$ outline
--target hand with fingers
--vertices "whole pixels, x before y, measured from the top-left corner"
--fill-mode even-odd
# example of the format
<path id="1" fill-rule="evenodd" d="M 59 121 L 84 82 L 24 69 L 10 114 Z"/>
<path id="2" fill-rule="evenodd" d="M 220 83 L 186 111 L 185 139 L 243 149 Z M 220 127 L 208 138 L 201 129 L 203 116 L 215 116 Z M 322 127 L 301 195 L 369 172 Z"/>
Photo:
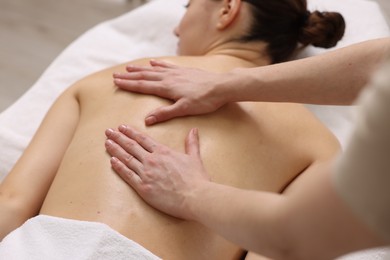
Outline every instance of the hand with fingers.
<path id="1" fill-rule="evenodd" d="M 127 73 L 114 73 L 114 82 L 119 88 L 134 92 L 155 95 L 174 101 L 172 105 L 161 107 L 149 113 L 145 120 L 146 125 L 151 125 L 177 117 L 189 115 L 195 115 L 213 112 L 226 103 L 224 95 L 216 93 L 216 86 L 226 80 L 224 74 L 207 72 L 199 69 L 187 68 L 176 66 L 163 61 L 150 60 L 151 67 L 141 66 L 127 66 Z"/>
<path id="2" fill-rule="evenodd" d="M 122 125 L 116 130 L 110 129 L 106 130 L 107 139 L 105 145 L 108 152 L 112 157 L 111 162 L 113 168 L 121 178 L 131 186 L 147 203 L 161 211 L 173 216 L 184 219 L 192 219 L 191 213 L 187 203 L 198 187 L 199 187 L 211 181 L 203 166 L 200 154 L 198 131 L 197 129 L 192 129 L 187 136 L 185 143 L 185 153 L 178 152 L 157 142 L 150 137 L 137 131 L 131 127 Z"/>

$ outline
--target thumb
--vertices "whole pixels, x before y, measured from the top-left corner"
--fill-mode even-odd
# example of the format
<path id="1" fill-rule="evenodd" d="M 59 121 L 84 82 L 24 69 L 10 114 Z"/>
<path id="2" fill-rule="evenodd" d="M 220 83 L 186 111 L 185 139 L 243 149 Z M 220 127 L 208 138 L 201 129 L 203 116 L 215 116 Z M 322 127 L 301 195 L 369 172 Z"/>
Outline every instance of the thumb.
<path id="1" fill-rule="evenodd" d="M 145 124 L 149 126 L 152 125 L 169 120 L 173 118 L 182 116 L 186 115 L 182 110 L 179 103 L 175 103 L 174 104 L 167 106 L 160 107 L 148 114 L 145 120 Z"/>
<path id="2" fill-rule="evenodd" d="M 195 156 L 196 158 L 200 158 L 200 151 L 199 136 L 198 129 L 193 127 L 187 136 L 185 143 L 185 150 L 187 154 L 191 156 Z"/>

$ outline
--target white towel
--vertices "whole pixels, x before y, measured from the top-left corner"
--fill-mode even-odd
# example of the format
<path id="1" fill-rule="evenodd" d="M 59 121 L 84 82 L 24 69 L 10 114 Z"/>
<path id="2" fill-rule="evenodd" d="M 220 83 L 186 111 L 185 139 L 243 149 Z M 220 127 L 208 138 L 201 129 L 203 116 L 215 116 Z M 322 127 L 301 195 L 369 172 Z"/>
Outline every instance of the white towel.
<path id="1" fill-rule="evenodd" d="M 118 260 L 122 259 L 151 260 L 161 259 L 140 245 L 117 232 L 106 225 L 101 223 L 66 219 L 44 215 L 40 215 L 25 222 L 23 225 L 6 236 L 0 244 L 0 259 L 14 260 L 67 260 L 71 259 L 84 260 L 113 259 Z"/>
<path id="2" fill-rule="evenodd" d="M 338 260 L 390 260 L 390 248 L 375 248 L 377 249 L 373 249 L 361 251 L 349 254 L 343 257 L 335 259 Z"/>

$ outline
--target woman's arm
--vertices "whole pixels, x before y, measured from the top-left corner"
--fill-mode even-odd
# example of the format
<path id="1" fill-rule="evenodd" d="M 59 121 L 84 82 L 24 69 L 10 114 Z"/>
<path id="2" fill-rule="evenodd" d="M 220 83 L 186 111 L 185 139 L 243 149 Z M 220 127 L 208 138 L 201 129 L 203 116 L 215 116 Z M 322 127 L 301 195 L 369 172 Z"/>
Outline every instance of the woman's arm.
<path id="1" fill-rule="evenodd" d="M 74 88 L 70 88 L 63 94 L 58 99 L 49 111 L 35 135 L 21 157 L 7 176 L 0 185 L 0 206 L 1 210 L 0 219 L 0 240 L 2 240 L 7 234 L 30 218 L 38 214 L 45 197 L 47 193 L 69 143 L 72 137 L 78 121 L 79 105 L 74 93 Z"/>
<path id="2" fill-rule="evenodd" d="M 120 88 L 136 92 L 156 95 L 176 101 L 173 105 L 162 107 L 150 113 L 145 120 L 148 125 L 164 121 L 179 116 L 201 114 L 214 111 L 227 102 L 244 101 L 262 101 L 308 103 L 317 104 L 351 104 L 370 78 L 377 65 L 381 62 L 386 53 L 390 51 L 390 38 L 384 38 L 360 43 L 312 57 L 289 62 L 249 69 L 237 69 L 227 73 L 212 73 L 200 70 L 175 66 L 159 61 L 151 61 L 153 68 L 134 66 L 128 66 L 128 73 L 122 73 L 114 74 L 114 81 Z"/>

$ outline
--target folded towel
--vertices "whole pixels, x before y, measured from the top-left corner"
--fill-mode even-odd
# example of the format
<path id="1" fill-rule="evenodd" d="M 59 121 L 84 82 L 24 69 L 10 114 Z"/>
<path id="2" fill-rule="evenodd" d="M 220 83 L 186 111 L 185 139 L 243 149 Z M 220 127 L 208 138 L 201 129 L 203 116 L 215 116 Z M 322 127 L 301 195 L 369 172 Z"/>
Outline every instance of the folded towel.
<path id="1" fill-rule="evenodd" d="M 6 236 L 0 244 L 0 259 L 15 260 L 22 260 L 26 259 L 31 260 L 67 260 L 71 259 L 84 260 L 91 259 L 95 260 L 102 259 L 123 259 L 152 260 L 161 259 L 140 245 L 117 232 L 106 225 L 101 223 L 66 219 L 44 215 L 40 215 L 27 221 L 23 225 Z"/>

